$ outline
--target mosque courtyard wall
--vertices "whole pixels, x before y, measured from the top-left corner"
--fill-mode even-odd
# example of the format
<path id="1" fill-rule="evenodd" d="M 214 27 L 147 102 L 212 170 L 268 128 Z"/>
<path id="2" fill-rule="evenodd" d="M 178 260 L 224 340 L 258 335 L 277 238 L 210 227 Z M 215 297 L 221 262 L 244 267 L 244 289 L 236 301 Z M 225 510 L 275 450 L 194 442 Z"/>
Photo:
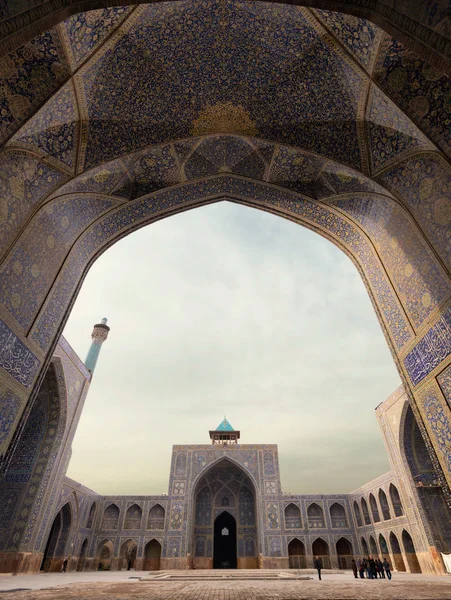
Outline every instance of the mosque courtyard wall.
<path id="1" fill-rule="evenodd" d="M 281 486 L 277 445 L 225 443 L 218 441 L 221 436 L 211 431 L 212 444 L 173 445 L 167 495 L 101 495 L 64 475 L 70 458 L 70 447 L 89 386 L 90 374 L 63 338 L 54 354 L 54 363 L 63 365 L 61 388 L 67 390 L 67 412 L 70 424 L 65 431 L 65 441 L 53 466 L 53 484 L 43 511 L 37 516 L 40 527 L 31 560 L 3 565 L 3 571 L 60 571 L 65 558 L 70 570 L 173 569 L 210 568 L 214 567 L 215 523 L 225 512 L 236 521 L 237 568 L 312 568 L 314 556 L 321 556 L 325 568 L 350 568 L 352 559 L 367 555 L 388 557 L 395 570 L 411 572 L 444 573 L 440 553 L 450 551 L 451 522 L 446 508 L 434 515 L 420 496 L 424 486 L 437 502 L 437 489 L 431 476 L 431 466 L 418 463 L 419 475 L 411 456 L 424 454 L 416 438 L 414 417 L 402 386 L 375 409 L 392 469 L 348 494 L 285 494 Z M 234 441 L 241 433 L 230 428 Z M 433 521 L 439 517 L 443 520 L 438 528 Z M 8 529 L 3 520 L 3 532 Z"/>

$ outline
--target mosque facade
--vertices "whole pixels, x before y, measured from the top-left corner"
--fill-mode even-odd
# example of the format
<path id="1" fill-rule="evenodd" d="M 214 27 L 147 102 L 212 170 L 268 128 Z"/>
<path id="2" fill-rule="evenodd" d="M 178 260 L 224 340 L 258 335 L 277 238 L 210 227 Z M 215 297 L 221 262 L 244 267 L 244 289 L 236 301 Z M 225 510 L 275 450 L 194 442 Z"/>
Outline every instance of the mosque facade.
<path id="1" fill-rule="evenodd" d="M 396 570 L 429 573 L 445 573 L 442 555 L 451 552 L 451 516 L 405 391 L 401 387 L 377 408 L 376 412 L 392 467 L 390 471 L 349 494 L 293 495 L 284 492 L 281 486 L 277 445 L 241 444 L 241 434 L 225 418 L 216 429 L 209 431 L 209 443 L 173 446 L 168 492 L 157 496 L 104 496 L 65 476 L 71 452 L 71 445 L 102 344 L 108 336 L 109 328 L 104 318 L 93 330 L 93 342 L 84 365 L 64 338 L 60 339 L 37 401 L 0 486 L 1 501 L 0 540 L 12 544 L 22 534 L 23 551 L 10 553 L 6 544 L 0 553 L 0 567 L 3 572 L 59 571 L 66 558 L 69 570 L 135 570 L 236 568 L 245 569 L 312 568 L 314 556 L 321 556 L 325 568 L 350 569 L 353 557 L 373 555 L 388 558 Z M 44 496 L 35 496 L 44 481 L 51 481 Z M 61 410 L 69 426 L 63 430 L 57 424 Z M 62 440 L 60 451 L 53 452 L 56 438 Z M 34 512 L 27 515 L 28 506 L 34 506 Z M 60 408 L 51 402 L 59 397 Z"/>

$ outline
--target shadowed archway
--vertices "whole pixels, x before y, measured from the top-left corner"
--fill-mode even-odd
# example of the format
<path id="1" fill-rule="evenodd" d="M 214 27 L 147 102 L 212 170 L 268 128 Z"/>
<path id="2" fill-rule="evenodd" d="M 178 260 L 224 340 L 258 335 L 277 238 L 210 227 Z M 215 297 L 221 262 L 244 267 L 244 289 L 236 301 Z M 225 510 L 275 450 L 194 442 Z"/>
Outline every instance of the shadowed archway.
<path id="1" fill-rule="evenodd" d="M 235 519 L 227 510 L 216 517 L 214 524 L 213 555 L 213 569 L 233 569 L 237 568 L 237 528 Z"/>

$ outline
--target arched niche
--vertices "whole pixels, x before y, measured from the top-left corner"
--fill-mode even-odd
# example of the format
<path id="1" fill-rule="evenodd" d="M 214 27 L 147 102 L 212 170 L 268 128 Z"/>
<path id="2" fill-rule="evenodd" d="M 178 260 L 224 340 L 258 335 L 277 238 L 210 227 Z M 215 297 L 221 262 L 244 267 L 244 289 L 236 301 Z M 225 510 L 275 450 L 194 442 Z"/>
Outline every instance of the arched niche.
<path id="1" fill-rule="evenodd" d="M 78 571 L 83 571 L 83 569 L 88 549 L 88 540 L 89 539 L 85 538 L 81 545 L 76 569 Z"/>
<path id="2" fill-rule="evenodd" d="M 24 544 L 24 539 L 30 539 L 36 526 L 45 516 L 46 511 L 54 511 L 55 497 L 49 494 L 52 470 L 62 450 L 62 442 L 66 424 L 67 402 L 64 373 L 61 360 L 55 356 L 45 374 L 33 403 L 23 415 L 20 424 L 4 462 L 4 473 L 0 483 L 0 504 L 2 508 L 1 518 L 3 529 L 0 539 L 0 550 L 8 550 L 9 555 L 14 562 L 14 570 L 21 571 L 21 563 L 24 557 L 24 553 L 14 554 Z M 0 569 L 12 570 L 12 565 L 3 560 Z M 46 537 L 38 550 L 45 552 Z M 37 554 L 38 562 L 33 566 L 38 570 L 42 561 Z M 42 500 L 46 495 L 48 499 L 45 505 Z M 47 529 L 51 526 L 48 522 Z"/>
<path id="3" fill-rule="evenodd" d="M 361 500 L 361 507 L 365 525 L 369 525 L 371 524 L 371 520 L 369 512 L 367 503 L 364 497 Z"/>
<path id="4" fill-rule="evenodd" d="M 106 530 L 110 530 L 117 529 L 119 524 L 120 508 L 114 503 L 107 505 L 104 511 L 102 522 L 102 529 Z"/>
<path id="5" fill-rule="evenodd" d="M 404 515 L 404 511 L 399 493 L 397 488 L 392 482 L 389 488 L 389 492 L 394 512 L 396 518 Z"/>
<path id="6" fill-rule="evenodd" d="M 359 527 L 363 526 L 363 523 L 361 514 L 359 506 L 357 502 L 357 501 L 354 500 L 353 505 L 354 512 L 357 525 Z"/>
<path id="7" fill-rule="evenodd" d="M 338 503 L 333 503 L 330 507 L 330 515 L 333 528 L 348 528 L 348 523 L 345 509 L 343 505 Z"/>
<path id="8" fill-rule="evenodd" d="M 370 492 L 369 499 L 371 510 L 373 521 L 375 523 L 380 522 L 380 518 L 379 511 L 376 500 L 373 494 L 371 493 Z"/>
<path id="9" fill-rule="evenodd" d="M 338 561 L 338 565 L 340 569 L 349 569 L 352 567 L 353 551 L 352 544 L 347 538 L 341 537 L 336 543 L 336 550 Z"/>
<path id="10" fill-rule="evenodd" d="M 378 554 L 379 554 L 377 546 L 375 539 L 371 534 L 369 537 L 369 539 L 370 553 L 374 559 L 378 558 Z"/>
<path id="11" fill-rule="evenodd" d="M 96 558 L 97 570 L 101 571 L 106 570 L 111 570 L 112 563 L 114 552 L 114 545 L 112 541 L 108 539 L 105 539 L 98 543 L 96 551 Z"/>
<path id="12" fill-rule="evenodd" d="M 329 547 L 326 541 L 321 538 L 317 538 L 312 545 L 312 550 L 313 556 L 321 559 L 322 561 L 323 568 L 330 569 L 331 567 L 329 552 Z"/>
<path id="13" fill-rule="evenodd" d="M 403 530 L 402 535 L 402 541 L 404 548 L 405 555 L 410 572 L 415 573 L 422 573 L 419 563 L 412 538 L 410 534 L 405 530 Z"/>
<path id="14" fill-rule="evenodd" d="M 302 541 L 297 538 L 295 538 L 290 541 L 288 545 L 289 567 L 291 569 L 301 569 L 306 568 L 306 556 L 305 545 Z"/>
<path id="15" fill-rule="evenodd" d="M 390 520 L 391 518 L 390 508 L 388 502 L 387 497 L 384 490 L 380 487 L 378 495 L 379 497 L 379 501 L 381 508 L 384 521 L 385 520 Z"/>
<path id="16" fill-rule="evenodd" d="M 362 551 L 365 557 L 368 557 L 369 555 L 369 550 L 368 545 L 366 540 L 362 535 L 361 540 Z"/>
<path id="17" fill-rule="evenodd" d="M 427 525 L 434 544 L 438 550 L 444 553 L 451 553 L 451 510 L 448 506 L 442 489 L 439 484 L 438 477 L 425 443 L 410 405 L 406 404 L 404 408 L 400 431 L 400 439 L 403 458 L 415 486 L 415 494 L 427 519 Z"/>
<path id="18" fill-rule="evenodd" d="M 118 569 L 120 570 L 125 569 L 130 570 L 135 568 L 135 564 L 137 555 L 137 544 L 135 540 L 129 539 L 121 544 L 119 555 Z"/>
<path id="19" fill-rule="evenodd" d="M 402 572 L 406 571 L 405 563 L 403 559 L 400 545 L 397 536 L 391 531 L 389 538 L 389 540 L 392 552 L 393 559 L 395 564 L 394 565 L 397 571 L 402 571 Z"/>
<path id="20" fill-rule="evenodd" d="M 139 505 L 135 503 L 127 509 L 124 524 L 124 529 L 131 530 L 136 529 L 140 529 L 141 527 L 142 513 L 142 509 Z"/>
<path id="21" fill-rule="evenodd" d="M 86 528 L 88 529 L 92 529 L 95 517 L 97 506 L 96 502 L 93 502 L 90 508 L 86 524 Z"/>
<path id="22" fill-rule="evenodd" d="M 213 568 L 215 540 L 217 544 L 223 528 L 216 532 L 215 525 L 219 516 L 223 515 L 224 522 L 229 520 L 231 529 L 227 526 L 234 536 L 236 530 L 237 564 L 238 568 L 257 568 L 258 537 L 255 488 L 250 476 L 238 465 L 227 459 L 221 459 L 206 470 L 199 478 L 193 488 L 193 517 L 191 531 L 191 540 L 192 554 L 195 568 Z M 218 555 L 216 565 L 225 564 L 229 560 Z M 232 556 L 232 563 L 235 564 Z"/>
<path id="23" fill-rule="evenodd" d="M 308 527 L 314 529 L 321 528 L 325 528 L 325 522 L 323 509 L 318 503 L 313 503 L 308 506 L 307 511 L 308 523 Z"/>
<path id="24" fill-rule="evenodd" d="M 293 503 L 291 503 L 286 506 L 284 511 L 285 521 L 285 529 L 300 529 L 302 526 L 301 514 L 299 506 Z"/>
<path id="25" fill-rule="evenodd" d="M 379 545 L 382 555 L 382 560 L 385 558 L 389 559 L 388 558 L 389 551 L 386 539 L 385 538 L 382 534 L 379 534 Z"/>
<path id="26" fill-rule="evenodd" d="M 153 539 L 146 543 L 144 550 L 144 557 L 143 570 L 147 570 L 152 571 L 160 570 L 160 562 L 162 550 L 161 544 L 157 539 Z"/>
<path id="27" fill-rule="evenodd" d="M 147 529 L 156 530 L 164 530 L 165 510 L 161 504 L 158 503 L 150 508 L 149 512 L 147 525 Z"/>
<path id="28" fill-rule="evenodd" d="M 57 572 L 61 570 L 64 560 L 69 558 L 69 543 L 73 521 L 73 509 L 69 503 L 66 503 L 57 514 L 53 521 L 44 551 L 41 567 L 41 571 L 46 571 Z"/>

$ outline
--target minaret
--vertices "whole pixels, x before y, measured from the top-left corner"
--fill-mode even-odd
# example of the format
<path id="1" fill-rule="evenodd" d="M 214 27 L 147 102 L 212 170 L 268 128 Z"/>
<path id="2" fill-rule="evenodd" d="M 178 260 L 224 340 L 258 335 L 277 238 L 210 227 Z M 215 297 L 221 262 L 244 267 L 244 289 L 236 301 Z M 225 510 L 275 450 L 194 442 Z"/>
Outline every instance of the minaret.
<path id="1" fill-rule="evenodd" d="M 110 329 L 107 325 L 107 318 L 103 318 L 99 324 L 94 325 L 93 331 L 91 335 L 92 339 L 92 343 L 85 361 L 85 365 L 92 375 L 93 371 L 94 372 L 99 355 L 102 344 L 107 339 Z"/>
<path id="2" fill-rule="evenodd" d="M 219 444 L 226 445 L 232 444 L 237 446 L 240 435 L 240 431 L 234 430 L 230 423 L 227 420 L 225 416 L 224 419 L 217 428 L 218 429 L 209 431 L 210 438 L 213 445 Z"/>

